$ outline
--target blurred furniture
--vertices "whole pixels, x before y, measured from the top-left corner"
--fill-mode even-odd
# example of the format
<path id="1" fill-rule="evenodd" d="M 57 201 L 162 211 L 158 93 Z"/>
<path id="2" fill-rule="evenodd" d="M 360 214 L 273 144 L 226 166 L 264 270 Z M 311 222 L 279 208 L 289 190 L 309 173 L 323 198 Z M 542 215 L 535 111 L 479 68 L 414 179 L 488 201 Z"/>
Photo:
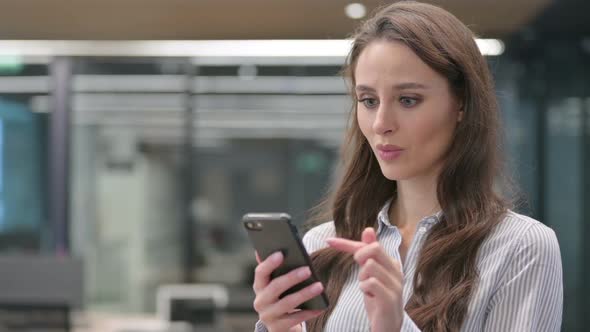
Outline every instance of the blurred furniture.
<path id="1" fill-rule="evenodd" d="M 10 230 L 0 232 L 0 249 L 3 253 L 12 252 L 39 252 L 40 244 L 39 235 L 37 231 L 31 230 Z"/>
<path id="2" fill-rule="evenodd" d="M 15 254 L 13 255 L 0 255 L 0 309 L 0 331 L 9 331 L 13 332 L 37 330 L 51 332 L 63 331 L 67 332 L 71 331 L 70 310 L 81 308 L 83 295 L 82 276 L 82 264 L 79 259 L 68 257 L 61 257 Z"/>
<path id="3" fill-rule="evenodd" d="M 227 289 L 224 285 L 218 284 L 171 284 L 158 287 L 156 308 L 158 317 L 163 320 L 174 323 L 177 322 L 184 322 L 189 324 L 199 331 L 203 330 L 222 331 L 226 330 L 222 323 L 222 315 L 229 302 L 229 297 Z"/>

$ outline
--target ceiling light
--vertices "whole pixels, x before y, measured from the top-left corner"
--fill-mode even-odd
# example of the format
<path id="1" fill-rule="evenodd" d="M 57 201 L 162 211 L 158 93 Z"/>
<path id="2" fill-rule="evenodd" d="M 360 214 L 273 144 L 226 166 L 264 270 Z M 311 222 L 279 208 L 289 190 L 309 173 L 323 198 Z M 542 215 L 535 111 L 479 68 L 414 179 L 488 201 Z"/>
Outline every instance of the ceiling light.
<path id="1" fill-rule="evenodd" d="M 197 41 L 166 40 L 138 41 L 80 41 L 46 40 L 0 40 L 0 57 L 5 56 L 9 58 L 23 56 L 45 57 L 62 56 L 135 56 L 180 57 L 184 56 L 199 57 L 303 57 L 344 57 L 349 53 L 352 43 L 351 39 L 327 39 L 325 40 L 219 40 Z M 493 39 L 476 39 L 477 44 L 482 54 L 488 56 L 495 56 L 504 53 L 504 44 L 501 40 Z"/>
<path id="2" fill-rule="evenodd" d="M 46 40 L 0 40 L 0 55 L 15 56 L 27 55 L 34 56 L 157 56 L 166 57 L 170 56 L 217 57 L 270 57 L 346 56 L 351 46 L 351 40 L 321 39 L 323 40 L 218 40 L 196 41 L 168 40 L 120 41 L 68 41 Z"/>
<path id="3" fill-rule="evenodd" d="M 497 56 L 503 54 L 505 49 L 504 43 L 500 40 L 496 39 L 476 39 L 477 45 L 483 55 L 488 56 Z"/>
<path id="4" fill-rule="evenodd" d="M 345 12 L 347 16 L 353 19 L 359 19 L 363 18 L 366 14 L 366 8 L 363 4 L 359 3 L 350 3 L 352 4 L 348 4 L 345 8 Z"/>

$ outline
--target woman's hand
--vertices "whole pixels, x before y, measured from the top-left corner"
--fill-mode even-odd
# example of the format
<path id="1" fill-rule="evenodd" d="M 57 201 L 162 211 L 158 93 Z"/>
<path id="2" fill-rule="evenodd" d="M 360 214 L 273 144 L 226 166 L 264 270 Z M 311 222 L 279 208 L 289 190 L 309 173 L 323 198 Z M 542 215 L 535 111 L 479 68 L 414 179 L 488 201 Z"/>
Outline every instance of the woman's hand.
<path id="1" fill-rule="evenodd" d="M 400 331 L 403 318 L 403 276 L 399 262 L 391 258 L 377 241 L 375 232 L 373 228 L 366 228 L 362 235 L 362 242 L 338 238 L 331 238 L 327 239 L 328 244 L 335 249 L 352 254 L 355 260 L 360 266 L 359 278 L 360 288 L 364 294 L 364 302 L 371 328 L 371 332 Z"/>
<path id="2" fill-rule="evenodd" d="M 266 327 L 269 332 L 281 332 L 288 331 L 290 332 L 301 331 L 301 323 L 317 316 L 322 313 L 322 310 L 297 310 L 296 307 L 308 300 L 322 293 L 323 287 L 319 281 L 303 289 L 279 299 L 280 295 L 293 286 L 309 278 L 312 274 L 308 266 L 304 267 L 298 268 L 286 274 L 271 280 L 271 273 L 283 263 L 283 256 L 281 252 L 276 252 L 261 262 L 257 254 L 256 257 L 259 264 L 255 270 L 255 275 L 253 287 L 256 296 L 254 302 L 254 308 L 258 314 L 260 320 Z"/>

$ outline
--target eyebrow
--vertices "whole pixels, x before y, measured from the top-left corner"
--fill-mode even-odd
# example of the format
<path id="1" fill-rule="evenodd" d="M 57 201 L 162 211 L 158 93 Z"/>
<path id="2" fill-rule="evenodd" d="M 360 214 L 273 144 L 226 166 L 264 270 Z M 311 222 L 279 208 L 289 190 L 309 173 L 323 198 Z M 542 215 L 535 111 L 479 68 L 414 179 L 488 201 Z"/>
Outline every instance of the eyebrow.
<path id="1" fill-rule="evenodd" d="M 428 89 L 429 87 L 420 83 L 412 82 L 403 82 L 405 83 L 400 83 L 393 86 L 393 88 L 397 90 L 418 89 Z M 358 92 L 375 92 L 375 89 L 366 85 L 357 85 L 354 89 Z"/>

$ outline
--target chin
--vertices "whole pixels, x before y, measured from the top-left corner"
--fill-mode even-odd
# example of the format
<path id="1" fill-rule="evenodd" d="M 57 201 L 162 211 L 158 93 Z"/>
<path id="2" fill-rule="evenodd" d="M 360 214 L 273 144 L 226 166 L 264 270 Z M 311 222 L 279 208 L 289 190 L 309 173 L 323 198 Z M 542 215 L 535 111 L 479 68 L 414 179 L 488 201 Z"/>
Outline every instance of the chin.
<path id="1" fill-rule="evenodd" d="M 403 180 L 409 178 L 410 176 L 404 172 L 399 169 L 393 169 L 390 167 L 381 167 L 382 175 L 383 173 L 384 177 L 390 180 L 395 181 Z"/>

